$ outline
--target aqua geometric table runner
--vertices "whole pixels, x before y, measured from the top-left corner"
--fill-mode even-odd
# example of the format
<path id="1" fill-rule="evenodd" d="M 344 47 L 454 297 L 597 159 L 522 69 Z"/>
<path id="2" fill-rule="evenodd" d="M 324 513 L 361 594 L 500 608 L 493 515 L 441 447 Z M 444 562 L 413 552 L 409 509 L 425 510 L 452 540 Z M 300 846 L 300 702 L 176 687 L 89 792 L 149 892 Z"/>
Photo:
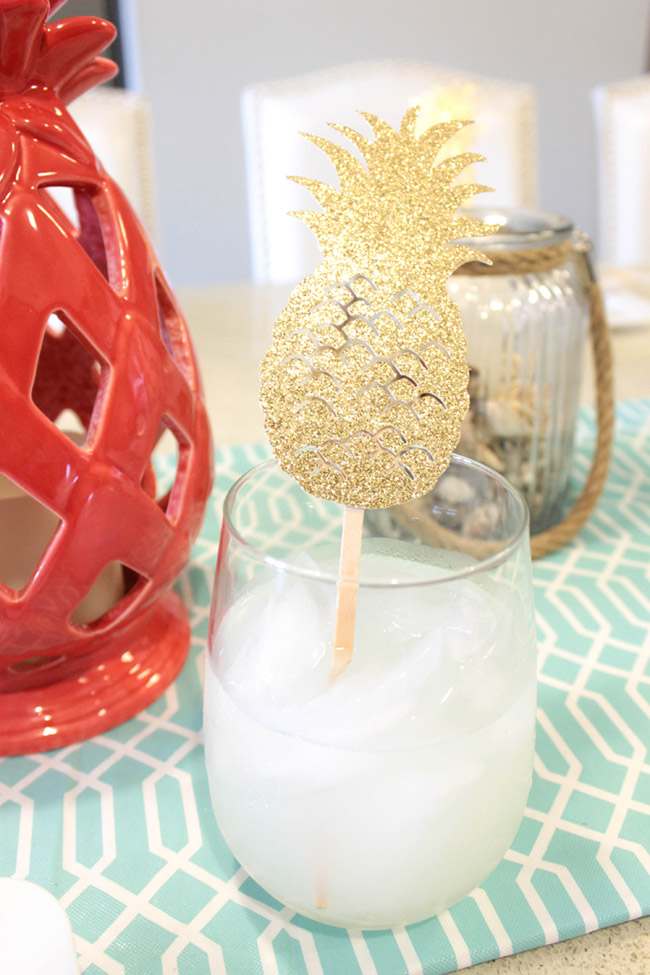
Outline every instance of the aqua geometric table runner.
<path id="1" fill-rule="evenodd" d="M 211 812 L 200 737 L 203 658 L 223 494 L 234 478 L 268 454 L 262 446 L 224 448 L 217 453 L 217 481 L 202 533 L 178 587 L 190 611 L 193 636 L 189 659 L 177 681 L 157 703 L 128 723 L 81 745 L 0 762 L 0 875 L 26 877 L 53 892 L 68 912 L 85 975 L 223 974 L 232 975 L 436 975 L 650 913 L 650 400 L 619 404 L 613 464 L 602 500 L 579 538 L 562 551 L 534 564 L 534 580 L 539 629 L 539 705 L 535 777 L 524 821 L 511 850 L 484 885 L 437 919 L 389 931 L 352 933 L 306 920 L 267 896 L 239 866 L 220 837 Z M 586 474 L 594 426 L 582 417 L 576 466 L 577 480 Z"/>

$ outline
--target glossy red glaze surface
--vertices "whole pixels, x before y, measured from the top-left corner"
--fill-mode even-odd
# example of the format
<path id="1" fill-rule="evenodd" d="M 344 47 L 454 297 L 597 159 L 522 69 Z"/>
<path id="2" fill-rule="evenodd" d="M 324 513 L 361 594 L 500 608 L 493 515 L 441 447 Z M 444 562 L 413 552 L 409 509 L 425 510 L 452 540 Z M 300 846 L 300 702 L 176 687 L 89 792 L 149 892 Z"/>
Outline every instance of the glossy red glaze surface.
<path id="1" fill-rule="evenodd" d="M 212 447 L 199 376 L 186 324 L 142 227 L 121 190 L 106 173 L 64 107 L 71 99 L 114 72 L 113 64 L 97 56 L 115 34 L 111 25 L 91 17 L 44 25 L 52 5 L 44 0 L 0 0 L 0 473 L 60 520 L 28 582 L 17 591 L 0 582 L 0 754 L 51 748 L 87 737 L 132 716 L 160 693 L 178 671 L 188 647 L 189 633 L 174 597 L 165 595 L 189 556 L 191 545 L 199 530 L 212 481 Z M 91 621 L 75 622 L 73 614 L 106 566 L 117 563 L 124 567 L 126 592 L 117 604 Z M 151 456 L 164 428 L 172 433 L 178 447 L 178 466 L 170 493 L 157 499 Z M 80 445 L 54 425 L 64 410 L 72 410 L 87 433 Z M 137 647 L 153 679 L 144 681 L 120 661 Z M 44 737 L 33 708 L 55 714 L 58 701 L 66 716 Z M 78 218 L 69 218 L 54 197 L 54 186 L 73 190 Z M 92 682 L 100 664 L 108 678 L 93 684 L 92 706 L 77 693 L 82 677 Z M 172 600 L 177 609 L 170 615 L 158 611 Z M 62 328 L 52 330 L 53 313 Z"/>
<path id="2" fill-rule="evenodd" d="M 186 611 L 178 595 L 173 591 L 161 596 L 148 611 L 124 626 L 101 650 L 97 649 L 84 661 L 80 671 L 46 684 L 5 694 L 0 699 L 0 737 L 5 755 L 30 753 L 61 747 L 104 732 L 130 718 L 158 698 L 176 677 L 186 658 L 190 634 Z"/>

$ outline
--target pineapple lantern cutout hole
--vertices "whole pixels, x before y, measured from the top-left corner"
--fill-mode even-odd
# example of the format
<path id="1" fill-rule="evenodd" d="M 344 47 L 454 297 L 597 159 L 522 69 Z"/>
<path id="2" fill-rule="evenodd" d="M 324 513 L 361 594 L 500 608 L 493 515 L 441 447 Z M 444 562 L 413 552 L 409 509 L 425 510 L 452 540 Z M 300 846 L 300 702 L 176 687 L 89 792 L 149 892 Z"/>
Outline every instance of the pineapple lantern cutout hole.
<path id="1" fill-rule="evenodd" d="M 31 392 L 32 401 L 50 419 L 58 412 L 54 425 L 76 445 L 83 446 L 87 438 L 89 425 L 102 377 L 102 365 L 76 336 L 64 312 L 51 312 L 46 324 Z M 4 475 L 0 475 L 0 583 L 17 593 L 27 586 L 61 523 L 58 516 Z M 116 561 L 105 567 L 70 617 L 72 623 L 80 625 L 89 624 L 99 619 L 119 602 L 125 594 L 125 567 Z M 78 220 L 75 227 L 80 238 L 84 240 L 84 229 Z M 69 207 L 74 205 L 74 192 L 68 188 Z M 50 190 L 44 197 L 53 201 L 57 198 Z"/>
<path id="2" fill-rule="evenodd" d="M 139 220 L 117 184 L 105 170 L 65 107 L 77 96 L 115 73 L 117 66 L 98 55 L 115 37 L 113 25 L 92 16 L 48 22 L 48 17 L 63 4 L 57 0 L 0 0 L 0 307 L 0 415 L 4 424 L 0 441 L 0 751 L 5 755 L 62 746 L 108 729 L 134 715 L 160 695 L 179 672 L 189 648 L 189 622 L 181 598 L 172 588 L 198 534 L 212 483 L 212 446 L 200 380 L 185 321 Z"/>
<path id="3" fill-rule="evenodd" d="M 357 149 L 360 157 L 322 137 L 306 136 L 333 161 L 339 181 L 339 189 L 308 178 L 292 177 L 311 192 L 323 210 L 296 214 L 313 229 L 324 257 L 315 272 L 295 289 L 274 326 L 272 343 L 261 363 L 261 398 L 266 432 L 278 464 L 310 494 L 345 505 L 330 681 L 340 676 L 352 657 L 364 509 L 396 505 L 429 492 L 447 467 L 469 405 L 465 339 L 459 310 L 445 290 L 448 277 L 466 261 L 488 261 L 482 253 L 457 241 L 491 232 L 483 222 L 456 214 L 460 204 L 488 187 L 456 181 L 460 173 L 483 158 L 470 152 L 439 158 L 448 140 L 468 123 L 460 121 L 439 123 L 417 134 L 418 108 L 408 110 L 397 130 L 372 114 L 360 113 L 372 129 L 372 140 L 346 126 L 333 124 Z"/>
<path id="4" fill-rule="evenodd" d="M 85 345 L 82 336 L 63 311 L 51 313 L 46 324 L 31 392 L 32 401 L 65 437 L 82 448 L 92 432 L 93 415 L 102 387 L 108 380 L 108 364 L 101 362 Z M 58 516 L 4 475 L 0 473 L 0 583 L 16 592 L 23 590 L 33 577 L 61 522 Z M 98 624 L 123 598 L 144 581 L 136 572 L 118 561 L 112 561 L 102 570 L 69 618 L 74 626 Z M 178 474 L 181 451 L 180 436 L 163 417 L 156 444 L 143 478 L 143 488 L 154 494 L 163 511 L 167 512 Z M 165 295 L 159 288 L 159 323 L 164 343 L 173 355 L 173 347 L 167 327 Z M 83 220 L 92 210 L 80 206 L 75 228 L 82 240 L 89 239 L 97 226 L 94 220 L 90 236 Z M 105 276 L 107 263 L 101 239 L 90 248 L 92 260 Z M 75 195 L 71 190 L 66 213 L 71 205 L 76 207 Z"/>

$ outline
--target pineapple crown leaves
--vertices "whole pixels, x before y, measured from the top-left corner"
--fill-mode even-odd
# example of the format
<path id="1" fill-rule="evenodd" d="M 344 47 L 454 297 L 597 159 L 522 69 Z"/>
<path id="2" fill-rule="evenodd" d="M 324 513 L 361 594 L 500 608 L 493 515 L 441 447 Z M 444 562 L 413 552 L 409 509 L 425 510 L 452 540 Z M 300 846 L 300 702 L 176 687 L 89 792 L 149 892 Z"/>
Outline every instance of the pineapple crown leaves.
<path id="1" fill-rule="evenodd" d="M 0 196 L 4 193 L 18 169 L 20 146 L 18 135 L 22 132 L 79 161 L 90 164 L 94 157 L 87 141 L 63 107 L 85 91 L 113 76 L 118 69 L 113 62 L 98 55 L 115 37 L 115 28 L 106 21 L 92 17 L 71 18 L 46 24 L 47 17 L 61 6 L 66 0 L 0 0 Z"/>
<path id="2" fill-rule="evenodd" d="M 334 165 L 339 181 L 339 188 L 309 178 L 289 177 L 312 193 L 323 210 L 295 212 L 314 232 L 325 258 L 343 266 L 383 268 L 389 276 L 395 266 L 409 279 L 408 267 L 413 268 L 421 281 L 423 270 L 440 284 L 462 264 L 471 260 L 488 261 L 483 254 L 463 244 L 452 246 L 452 242 L 474 236 L 486 236 L 493 229 L 479 220 L 454 216 L 462 201 L 490 188 L 473 183 L 455 184 L 456 177 L 468 166 L 485 158 L 477 154 L 467 152 L 436 162 L 440 150 L 453 135 L 470 123 L 464 120 L 434 124 L 418 137 L 415 133 L 418 107 L 406 111 L 398 131 L 371 113 L 359 112 L 368 123 L 374 135 L 373 141 L 347 126 L 332 123 L 330 127 L 344 135 L 360 152 L 363 162 L 341 145 L 318 136 L 302 133 L 327 155 Z"/>
<path id="3" fill-rule="evenodd" d="M 0 0 L 0 98 L 27 92 L 34 88 L 53 89 L 63 104 L 67 104 L 93 86 L 107 80 L 116 73 L 117 67 L 112 61 L 98 56 L 115 37 L 115 29 L 109 22 L 93 17 L 77 17 L 46 24 L 47 17 L 62 6 L 63 0 Z"/>

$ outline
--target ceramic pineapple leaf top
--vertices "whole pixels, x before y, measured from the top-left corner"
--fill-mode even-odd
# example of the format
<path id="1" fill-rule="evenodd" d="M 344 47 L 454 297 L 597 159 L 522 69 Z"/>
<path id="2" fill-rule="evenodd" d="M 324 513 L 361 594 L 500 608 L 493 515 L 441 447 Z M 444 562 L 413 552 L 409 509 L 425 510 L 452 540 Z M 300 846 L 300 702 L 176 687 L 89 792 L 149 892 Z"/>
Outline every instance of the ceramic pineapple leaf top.
<path id="1" fill-rule="evenodd" d="M 4 0 L 0 5 L 0 23 L 2 30 L 2 46 L 0 52 L 0 94 L 5 102 L 8 94 L 25 92 L 27 98 L 37 96 L 40 89 L 53 89 L 63 103 L 67 104 L 84 92 L 96 85 L 111 78 L 117 71 L 117 67 L 112 61 L 98 56 L 115 37 L 115 28 L 108 22 L 92 16 L 70 18 L 46 24 L 46 19 L 62 6 L 66 0 Z"/>
<path id="2" fill-rule="evenodd" d="M 429 492 L 448 464 L 469 404 L 465 341 L 458 309 L 447 295 L 446 282 L 455 269 L 468 260 L 486 260 L 481 253 L 454 241 L 474 235 L 486 236 L 485 224 L 455 215 L 461 201 L 486 188 L 472 184 L 454 185 L 459 172 L 482 157 L 468 152 L 437 162 L 438 151 L 465 122 L 440 123 L 416 137 L 417 109 L 410 109 L 397 131 L 373 115 L 362 113 L 375 134 L 372 140 L 345 126 L 333 125 L 357 147 L 366 164 L 342 147 L 318 137 L 309 136 L 335 163 L 340 189 L 312 180 L 299 178 L 321 204 L 322 212 L 298 213 L 314 231 L 324 256 L 323 264 L 293 291 L 288 306 L 275 323 L 272 344 L 261 364 L 261 395 L 266 432 L 279 465 L 311 494 L 356 507 L 386 507 Z"/>

